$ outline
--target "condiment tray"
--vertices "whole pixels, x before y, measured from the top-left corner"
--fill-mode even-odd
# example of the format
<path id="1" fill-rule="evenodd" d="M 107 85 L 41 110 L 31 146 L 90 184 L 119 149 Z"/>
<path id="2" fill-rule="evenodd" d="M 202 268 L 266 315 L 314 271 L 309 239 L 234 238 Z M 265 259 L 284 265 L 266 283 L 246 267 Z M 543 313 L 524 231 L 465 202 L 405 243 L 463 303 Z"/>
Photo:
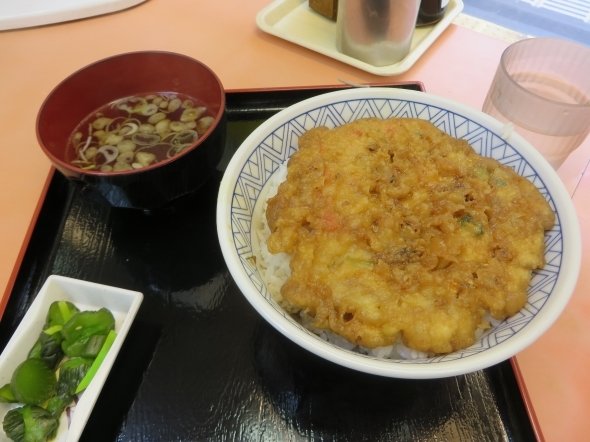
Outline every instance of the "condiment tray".
<path id="1" fill-rule="evenodd" d="M 257 14 L 256 21 L 259 28 L 263 31 L 363 70 L 381 76 L 391 76 L 401 74 L 411 68 L 414 64 L 452 22 L 455 17 L 463 10 L 463 0 L 450 0 L 443 19 L 434 25 L 416 28 L 413 37 L 409 54 L 399 62 L 389 65 L 378 67 L 339 52 L 336 47 L 336 23 L 322 16 L 309 8 L 307 0 L 275 0 Z"/>
<path id="2" fill-rule="evenodd" d="M 77 441 L 81 434 L 104 384 L 143 299 L 142 293 L 52 274 L 47 279 L 0 356 L 0 386 L 9 383 L 12 375 L 17 366 L 26 359 L 29 351 L 36 341 L 43 328 L 48 310 L 53 301 L 70 301 L 82 311 L 91 310 L 98 310 L 103 307 L 109 309 L 115 318 L 115 330 L 117 335 L 105 358 L 87 388 L 80 393 L 78 402 L 69 411 L 62 414 L 58 431 L 54 440 L 58 442 Z M 1 420 L 9 409 L 14 408 L 19 404 L 0 403 Z M 5 433 L 0 429 L 0 440 L 4 440 Z"/>

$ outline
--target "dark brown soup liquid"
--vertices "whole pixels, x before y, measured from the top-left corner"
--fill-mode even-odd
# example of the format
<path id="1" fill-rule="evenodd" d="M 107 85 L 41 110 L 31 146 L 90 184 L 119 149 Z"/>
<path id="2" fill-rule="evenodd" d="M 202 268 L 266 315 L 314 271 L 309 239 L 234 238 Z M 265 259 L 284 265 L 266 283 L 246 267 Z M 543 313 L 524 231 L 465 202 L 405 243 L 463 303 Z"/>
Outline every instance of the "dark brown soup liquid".
<path id="1" fill-rule="evenodd" d="M 82 169 L 104 172 L 119 172 L 140 169 L 170 158 L 182 152 L 197 141 L 207 130 L 214 120 L 208 109 L 195 98 L 184 94 L 164 92 L 141 94 L 116 100 L 103 106 L 86 117 L 76 128 L 71 135 L 67 148 L 67 160 Z"/>

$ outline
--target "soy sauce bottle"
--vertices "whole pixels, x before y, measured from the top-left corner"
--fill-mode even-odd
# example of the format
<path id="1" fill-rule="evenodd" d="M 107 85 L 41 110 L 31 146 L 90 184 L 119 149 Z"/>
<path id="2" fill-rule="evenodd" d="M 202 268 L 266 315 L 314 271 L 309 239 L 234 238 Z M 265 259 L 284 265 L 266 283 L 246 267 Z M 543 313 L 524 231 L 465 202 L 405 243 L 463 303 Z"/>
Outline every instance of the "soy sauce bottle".
<path id="1" fill-rule="evenodd" d="M 431 25 L 436 23 L 442 19 L 445 13 L 449 0 L 421 0 L 417 21 L 417 26 L 424 26 Z"/>

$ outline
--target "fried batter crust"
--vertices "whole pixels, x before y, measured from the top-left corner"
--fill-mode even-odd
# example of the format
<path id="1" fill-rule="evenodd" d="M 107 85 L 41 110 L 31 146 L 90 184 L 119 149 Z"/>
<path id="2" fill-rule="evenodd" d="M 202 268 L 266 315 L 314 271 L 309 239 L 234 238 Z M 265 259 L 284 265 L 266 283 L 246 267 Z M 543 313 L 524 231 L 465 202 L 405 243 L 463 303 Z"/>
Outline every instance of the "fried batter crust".
<path id="1" fill-rule="evenodd" d="M 476 330 L 488 327 L 486 314 L 502 319 L 519 311 L 525 305 L 532 269 L 544 266 L 544 231 L 554 225 L 554 214 L 545 199 L 531 183 L 496 161 L 477 155 L 466 142 L 448 136 L 428 122 L 417 119 L 363 119 L 334 129 L 318 128 L 309 131 L 300 137 L 298 150 L 288 162 L 288 176 L 268 203 L 266 214 L 271 233 L 267 245 L 270 253 L 287 252 L 291 257 L 291 276 L 281 288 L 283 306 L 290 312 L 312 318 L 313 327 L 332 331 L 355 343 L 370 348 L 391 345 L 401 338 L 405 345 L 424 352 L 445 353 L 469 346 L 475 341 Z"/>

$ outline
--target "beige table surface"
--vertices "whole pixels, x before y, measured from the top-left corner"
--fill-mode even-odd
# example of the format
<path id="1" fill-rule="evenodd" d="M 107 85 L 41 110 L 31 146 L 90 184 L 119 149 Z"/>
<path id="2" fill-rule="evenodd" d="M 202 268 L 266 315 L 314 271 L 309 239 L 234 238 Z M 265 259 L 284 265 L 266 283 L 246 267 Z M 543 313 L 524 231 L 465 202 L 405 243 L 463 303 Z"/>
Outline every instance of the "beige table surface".
<path id="1" fill-rule="evenodd" d="M 39 202 L 51 168 L 37 144 L 35 132 L 36 113 L 44 98 L 57 83 L 72 72 L 96 60 L 122 52 L 141 50 L 166 50 L 180 52 L 201 60 L 215 70 L 227 89 L 264 88 L 339 84 L 343 81 L 359 83 L 380 83 L 415 80 L 422 81 L 429 92 L 480 108 L 506 41 L 457 25 L 450 26 L 408 72 L 394 77 L 377 77 L 257 30 L 255 15 L 270 2 L 263 0 L 230 0 L 218 1 L 192 0 L 149 0 L 139 6 L 109 15 L 42 27 L 0 32 L 0 125 L 3 136 L 3 153 L 0 165 L 0 286 L 4 291 L 0 312 L 8 297 L 34 221 Z M 582 227 L 583 243 L 583 263 L 579 282 L 570 304 L 555 325 L 539 340 L 516 357 L 523 375 L 528 393 L 544 437 L 551 441 L 587 440 L 590 434 L 590 374 L 590 334 L 585 330 L 590 314 L 590 172 L 584 174 L 590 160 L 590 139 L 583 144 L 557 171 L 573 197 Z"/>

